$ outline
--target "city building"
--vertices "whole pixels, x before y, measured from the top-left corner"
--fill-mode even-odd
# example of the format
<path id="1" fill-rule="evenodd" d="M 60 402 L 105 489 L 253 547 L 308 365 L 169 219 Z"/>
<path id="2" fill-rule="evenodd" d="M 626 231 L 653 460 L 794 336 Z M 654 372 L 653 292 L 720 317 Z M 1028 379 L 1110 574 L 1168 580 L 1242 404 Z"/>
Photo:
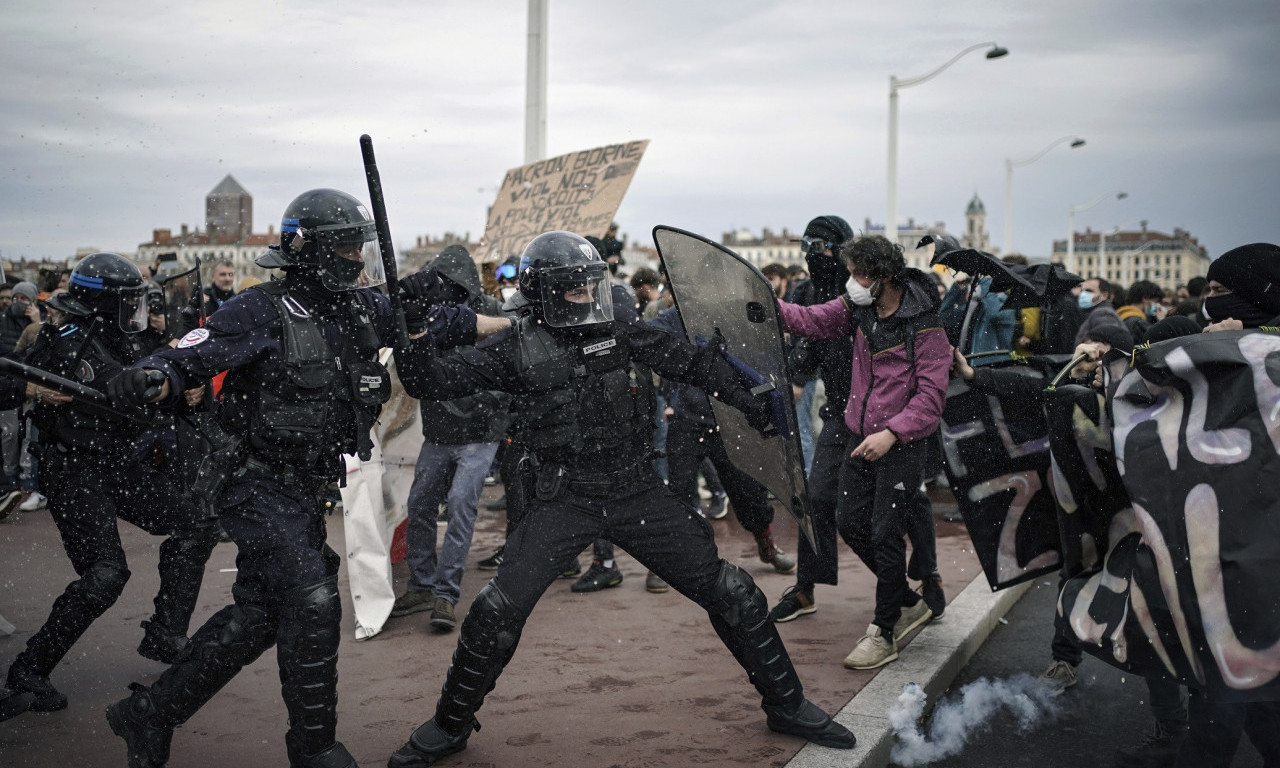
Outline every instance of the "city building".
<path id="1" fill-rule="evenodd" d="M 910 217 L 906 223 L 898 226 L 898 242 L 902 248 L 907 267 L 926 271 L 930 270 L 931 249 L 918 249 L 920 240 L 927 235 L 940 236 L 949 234 L 946 230 L 945 223 L 940 221 L 931 226 L 920 224 Z M 878 234 L 884 236 L 886 226 L 873 222 L 868 218 L 864 219 L 863 230 L 866 234 Z M 944 279 L 949 279 L 948 275 L 944 274 Z"/>
<path id="2" fill-rule="evenodd" d="M 1075 234 L 1074 245 L 1076 271 L 1083 277 L 1100 277 L 1126 287 L 1139 280 L 1150 280 L 1169 292 L 1187 283 L 1190 278 L 1207 274 L 1210 258 L 1205 248 L 1185 230 L 1175 228 L 1172 235 L 1148 229 L 1145 220 L 1137 231 L 1096 232 L 1090 229 Z M 1064 239 L 1053 242 L 1053 262 L 1065 263 L 1068 242 Z"/>
<path id="3" fill-rule="evenodd" d="M 771 263 L 779 263 L 784 265 L 799 264 L 803 265 L 804 261 L 800 243 L 800 234 L 792 234 L 786 227 L 778 234 L 766 227 L 759 237 L 746 228 L 722 234 L 721 244 L 758 268 Z"/>

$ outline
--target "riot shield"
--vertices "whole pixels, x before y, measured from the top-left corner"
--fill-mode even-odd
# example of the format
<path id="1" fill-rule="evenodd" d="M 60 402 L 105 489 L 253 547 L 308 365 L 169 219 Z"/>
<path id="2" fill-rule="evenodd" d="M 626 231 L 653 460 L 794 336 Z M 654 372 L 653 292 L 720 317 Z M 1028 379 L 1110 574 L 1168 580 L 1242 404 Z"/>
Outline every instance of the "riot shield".
<path id="1" fill-rule="evenodd" d="M 196 273 L 198 266 L 181 273 L 164 277 L 160 282 L 164 294 L 166 327 L 170 335 L 176 338 L 180 338 L 192 329 L 183 316 L 183 310 L 191 305 L 193 293 L 199 290 L 199 279 Z"/>
<path id="2" fill-rule="evenodd" d="M 808 496 L 794 406 L 787 373 L 783 330 L 772 288 L 760 271 L 727 248 L 692 233 L 660 225 L 652 231 L 688 340 L 705 344 L 719 332 L 726 341 L 726 354 L 743 380 L 757 394 L 769 393 L 775 412 L 775 430 L 766 438 L 750 426 L 740 411 L 709 397 L 726 450 L 734 465 L 761 483 L 790 511 L 804 535 L 814 544 Z"/>

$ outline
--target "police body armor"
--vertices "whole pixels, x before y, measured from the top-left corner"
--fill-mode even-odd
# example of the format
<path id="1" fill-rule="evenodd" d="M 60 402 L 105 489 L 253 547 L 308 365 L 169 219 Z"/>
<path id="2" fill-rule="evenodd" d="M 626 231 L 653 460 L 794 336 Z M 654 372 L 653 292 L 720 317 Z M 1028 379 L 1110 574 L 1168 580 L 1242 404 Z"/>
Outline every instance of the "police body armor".
<path id="1" fill-rule="evenodd" d="M 87 332 L 77 321 L 55 328 L 50 324 L 42 328 L 28 358 L 29 364 L 91 386 L 96 382 L 104 382 L 144 355 L 127 338 L 111 345 L 97 334 L 92 325 Z M 127 452 L 133 443 L 137 425 L 121 416 L 104 409 L 93 409 L 74 401 L 62 406 L 37 403 L 32 410 L 32 419 L 38 428 L 41 444 L 58 443 L 65 447 L 92 454 L 118 455 Z"/>
<path id="2" fill-rule="evenodd" d="M 274 282 L 253 287 L 269 297 L 279 314 L 283 357 L 280 366 L 259 380 L 250 379 L 247 368 L 234 370 L 227 377 L 221 421 L 229 433 L 243 435 L 253 458 L 275 467 L 283 465 L 310 475 L 338 476 L 337 458 L 339 453 L 358 453 L 363 460 L 370 458 L 372 443 L 369 432 L 382 404 L 390 398 L 389 372 L 376 359 L 379 344 L 369 316 L 369 306 L 364 298 L 354 298 L 350 315 L 355 325 L 354 341 L 345 340 L 341 350 L 335 356 L 324 336 L 321 322 L 286 293 L 283 283 Z"/>
<path id="3" fill-rule="evenodd" d="M 562 481 L 580 493 L 592 484 L 600 486 L 600 495 L 635 478 L 648 466 L 654 414 L 652 373 L 630 359 L 630 349 L 626 335 L 615 327 L 606 334 L 578 337 L 553 333 L 532 314 L 517 321 L 517 371 L 526 392 L 517 399 L 518 424 L 513 439 L 531 453 L 537 478 L 537 491 L 539 498 L 554 498 Z"/>

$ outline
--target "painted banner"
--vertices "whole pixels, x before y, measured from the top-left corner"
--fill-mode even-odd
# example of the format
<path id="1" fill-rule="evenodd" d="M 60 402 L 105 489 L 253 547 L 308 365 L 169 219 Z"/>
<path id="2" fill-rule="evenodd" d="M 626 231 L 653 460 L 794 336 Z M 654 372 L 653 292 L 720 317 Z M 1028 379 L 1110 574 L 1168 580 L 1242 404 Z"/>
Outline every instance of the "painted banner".
<path id="1" fill-rule="evenodd" d="M 489 213 L 484 236 L 473 258 L 477 264 L 502 260 L 513 254 L 520 254 L 532 238 L 546 231 L 563 230 L 583 235 L 602 236 L 606 233 L 627 190 L 649 141 L 638 140 L 570 153 L 512 169 L 507 172 Z"/>
<path id="2" fill-rule="evenodd" d="M 1280 333 L 1239 331 L 1181 337 L 1136 350 L 1132 368 L 1119 379 L 1110 378 L 1108 402 L 1117 472 L 1131 502 L 1111 515 L 1104 565 L 1067 581 L 1060 597 L 1058 622 L 1069 627 L 1086 651 L 1116 666 L 1144 675 L 1166 675 L 1207 690 L 1210 696 L 1227 701 L 1274 700 L 1280 697 L 1280 514 Z"/>
<path id="3" fill-rule="evenodd" d="M 994 591 L 1058 570 L 1061 562 L 1057 511 L 1050 484 L 1050 463 L 1048 431 L 1040 401 L 1024 394 L 1003 396 L 980 392 L 956 377 L 950 383 L 939 433 L 944 467 L 984 573 Z M 1063 356 L 1040 356 L 1015 360 L 1007 358 L 988 365 L 1047 383 L 1067 359 Z"/>

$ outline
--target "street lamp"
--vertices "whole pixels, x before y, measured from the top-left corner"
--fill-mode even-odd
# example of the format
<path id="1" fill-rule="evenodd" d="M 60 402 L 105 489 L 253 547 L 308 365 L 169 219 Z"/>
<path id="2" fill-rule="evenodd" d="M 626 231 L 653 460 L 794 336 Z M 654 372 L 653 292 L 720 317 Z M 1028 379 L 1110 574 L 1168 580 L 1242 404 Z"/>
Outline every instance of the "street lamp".
<path id="1" fill-rule="evenodd" d="M 1005 159 L 1006 176 L 1002 251 L 1004 256 L 1013 252 L 1012 247 L 1012 191 L 1013 169 L 1031 164 L 1045 155 L 1054 148 L 1064 143 L 1070 142 L 1070 148 L 1076 148 L 1085 145 L 1086 141 L 1082 138 L 1075 136 L 1066 136 L 1056 140 L 1037 153 L 1027 158 L 1021 160 Z"/>
<path id="2" fill-rule="evenodd" d="M 991 41 L 971 46 L 961 51 L 938 68 L 922 76 L 899 80 L 896 76 L 890 75 L 889 96 L 889 129 L 888 148 L 886 237 L 892 242 L 897 243 L 897 134 L 898 112 L 898 90 L 923 83 L 939 74 L 967 54 L 983 48 L 989 49 L 984 57 L 994 59 L 1008 55 L 1008 50 Z"/>
<path id="3" fill-rule="evenodd" d="M 1118 200 L 1123 200 L 1128 196 L 1126 192 L 1119 192 L 1113 191 L 1100 196 L 1082 206 L 1069 206 L 1069 230 L 1065 268 L 1069 272 L 1075 273 L 1074 243 L 1075 227 L 1075 214 L 1087 210 L 1112 197 Z"/>

